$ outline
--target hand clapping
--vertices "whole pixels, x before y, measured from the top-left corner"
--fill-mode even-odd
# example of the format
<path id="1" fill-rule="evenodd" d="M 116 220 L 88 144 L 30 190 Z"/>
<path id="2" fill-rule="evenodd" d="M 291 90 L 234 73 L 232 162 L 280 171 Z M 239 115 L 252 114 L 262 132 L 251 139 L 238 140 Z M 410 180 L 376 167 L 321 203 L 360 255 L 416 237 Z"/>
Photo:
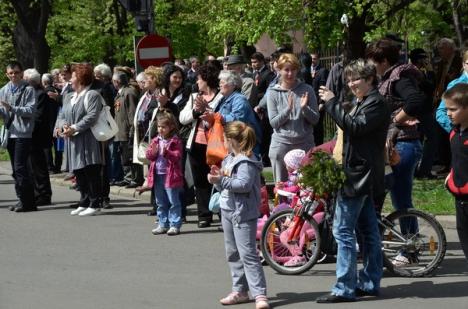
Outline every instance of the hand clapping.
<path id="1" fill-rule="evenodd" d="M 335 96 L 333 92 L 328 89 L 324 86 L 321 86 L 319 90 L 319 95 L 322 100 L 326 102 L 334 98 Z"/>

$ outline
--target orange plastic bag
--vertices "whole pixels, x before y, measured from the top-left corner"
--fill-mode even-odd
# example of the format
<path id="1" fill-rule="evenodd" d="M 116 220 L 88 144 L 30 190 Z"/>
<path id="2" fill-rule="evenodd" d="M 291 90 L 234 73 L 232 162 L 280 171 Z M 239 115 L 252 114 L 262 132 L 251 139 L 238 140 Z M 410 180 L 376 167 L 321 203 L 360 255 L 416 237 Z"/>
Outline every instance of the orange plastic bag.
<path id="1" fill-rule="evenodd" d="M 222 123 L 222 117 L 219 113 L 215 113 L 214 118 L 214 123 L 208 134 L 207 148 L 206 157 L 206 161 L 209 166 L 219 164 L 224 158 L 227 154 L 227 150 L 224 145 L 224 131 Z"/>

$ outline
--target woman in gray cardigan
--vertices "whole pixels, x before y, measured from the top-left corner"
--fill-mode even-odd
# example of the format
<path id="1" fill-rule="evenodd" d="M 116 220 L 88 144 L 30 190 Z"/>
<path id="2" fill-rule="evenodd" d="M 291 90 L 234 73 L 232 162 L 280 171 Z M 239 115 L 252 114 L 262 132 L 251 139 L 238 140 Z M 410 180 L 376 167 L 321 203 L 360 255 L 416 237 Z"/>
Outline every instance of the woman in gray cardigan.
<path id="1" fill-rule="evenodd" d="M 314 147 L 313 126 L 319 121 L 319 115 L 316 97 L 313 88 L 297 79 L 297 74 L 300 68 L 300 64 L 296 56 L 292 54 L 284 54 L 279 58 L 277 66 L 280 76 L 280 82 L 270 89 L 267 93 L 267 107 L 269 120 L 274 132 L 272 136 L 269 153 L 275 182 L 283 181 L 287 180 L 288 174 L 283 159 L 286 153 L 293 149 L 301 149 L 307 151 Z"/>
<path id="2" fill-rule="evenodd" d="M 75 92 L 67 94 L 64 98 L 62 112 L 58 121 L 59 134 L 69 139 L 68 147 L 70 162 L 70 168 L 74 173 L 81 195 L 78 208 L 72 211 L 70 215 L 89 216 L 99 213 L 101 190 L 100 172 L 102 163 L 100 145 L 92 133 L 91 128 L 96 122 L 102 107 L 102 98 L 98 92 L 89 89 L 93 79 L 93 68 L 88 64 L 76 64 L 73 68 L 71 83 Z"/>

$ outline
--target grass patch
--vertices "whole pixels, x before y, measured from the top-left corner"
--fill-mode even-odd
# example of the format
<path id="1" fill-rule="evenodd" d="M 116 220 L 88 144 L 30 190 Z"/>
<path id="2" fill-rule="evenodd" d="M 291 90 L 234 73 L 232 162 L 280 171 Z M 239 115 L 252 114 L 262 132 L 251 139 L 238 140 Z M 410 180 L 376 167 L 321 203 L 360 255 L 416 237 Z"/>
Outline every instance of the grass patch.
<path id="1" fill-rule="evenodd" d="M 262 173 L 263 177 L 264 177 L 266 182 L 268 183 L 269 182 L 274 182 L 273 175 L 272 171 L 270 170 L 263 170 Z"/>
<path id="2" fill-rule="evenodd" d="M 415 208 L 436 215 L 455 215 L 454 197 L 446 190 L 444 183 L 444 179 L 430 180 L 416 180 L 415 178 L 413 189 L 413 204 Z M 393 211 L 390 197 L 388 193 L 384 206 L 384 212 L 389 212 Z"/>
<path id="3" fill-rule="evenodd" d="M 0 161 L 9 161 L 9 156 L 7 150 L 5 149 L 0 148 Z"/>

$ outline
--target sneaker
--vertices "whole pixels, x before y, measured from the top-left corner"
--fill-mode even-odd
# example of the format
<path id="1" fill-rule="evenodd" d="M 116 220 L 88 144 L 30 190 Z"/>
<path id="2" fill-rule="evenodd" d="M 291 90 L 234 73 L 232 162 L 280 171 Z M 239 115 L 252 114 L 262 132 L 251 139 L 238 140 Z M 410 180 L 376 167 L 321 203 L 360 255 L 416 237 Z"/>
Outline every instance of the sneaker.
<path id="1" fill-rule="evenodd" d="M 88 208 L 85 207 L 79 207 L 69 213 L 72 215 L 77 215 L 81 213 L 82 212 Z"/>
<path id="2" fill-rule="evenodd" d="M 254 307 L 257 309 L 269 309 L 270 307 L 269 302 L 268 304 L 267 297 L 264 295 L 257 295 L 255 299 L 256 306 Z"/>
<path id="3" fill-rule="evenodd" d="M 417 258 L 409 258 L 404 255 L 400 253 L 400 254 L 397 255 L 392 261 L 393 266 L 399 268 L 397 267 L 402 267 L 418 264 Z"/>
<path id="4" fill-rule="evenodd" d="M 168 228 L 163 227 L 159 225 L 158 227 L 152 230 L 152 234 L 156 235 L 163 234 L 167 233 L 168 232 Z"/>
<path id="5" fill-rule="evenodd" d="M 222 305 L 232 305 L 244 303 L 249 301 L 250 300 L 247 292 L 231 292 L 230 294 L 225 297 L 219 300 Z"/>
<path id="6" fill-rule="evenodd" d="M 284 266 L 289 267 L 296 267 L 304 265 L 306 262 L 306 260 L 304 256 L 298 256 L 300 255 L 292 257 L 289 261 L 288 260 L 285 264 L 284 262 Z"/>
<path id="7" fill-rule="evenodd" d="M 167 235 L 172 236 L 174 236 L 180 234 L 180 229 L 176 227 L 170 227 L 168 231 L 167 230 Z"/>
<path id="8" fill-rule="evenodd" d="M 100 213 L 100 209 L 98 208 L 94 208 L 88 207 L 87 209 L 79 213 L 79 216 L 92 216 L 96 215 Z"/>

